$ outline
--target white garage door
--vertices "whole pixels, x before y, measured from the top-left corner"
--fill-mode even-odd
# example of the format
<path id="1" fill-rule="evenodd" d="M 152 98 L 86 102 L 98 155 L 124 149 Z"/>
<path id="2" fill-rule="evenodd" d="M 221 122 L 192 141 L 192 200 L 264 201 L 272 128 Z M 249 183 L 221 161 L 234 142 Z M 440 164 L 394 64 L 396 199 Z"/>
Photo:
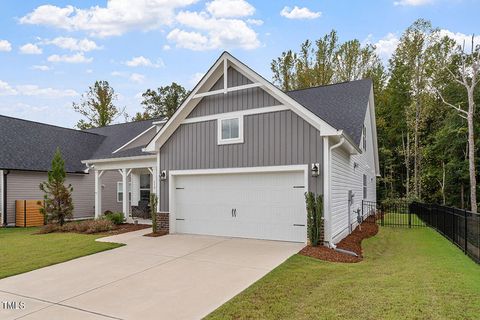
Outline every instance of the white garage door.
<path id="1" fill-rule="evenodd" d="M 306 213 L 304 195 L 306 189 L 303 170 L 302 172 L 282 172 L 194 175 L 181 175 L 175 177 L 174 200 L 174 209 L 176 221 L 176 232 L 199 234 L 304 242 L 306 241 Z"/>

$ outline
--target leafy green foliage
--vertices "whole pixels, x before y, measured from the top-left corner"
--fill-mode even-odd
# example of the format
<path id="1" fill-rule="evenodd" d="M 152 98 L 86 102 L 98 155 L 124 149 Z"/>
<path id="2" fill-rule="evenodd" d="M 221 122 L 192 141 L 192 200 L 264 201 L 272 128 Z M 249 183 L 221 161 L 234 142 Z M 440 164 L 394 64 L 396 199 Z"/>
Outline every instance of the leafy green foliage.
<path id="1" fill-rule="evenodd" d="M 149 89 L 142 94 L 143 100 L 141 103 L 144 107 L 144 112 L 135 114 L 134 120 L 145 120 L 155 118 L 170 118 L 178 108 L 189 93 L 184 87 L 172 81 L 172 85 L 160 87 L 156 90 Z"/>
<path id="2" fill-rule="evenodd" d="M 322 231 L 323 225 L 322 216 L 323 218 L 323 197 L 320 195 L 316 196 L 313 192 L 306 192 L 305 194 L 307 213 L 307 235 L 311 245 L 314 246 L 318 246 L 320 243 L 321 239 L 320 239 Z"/>
<path id="3" fill-rule="evenodd" d="M 113 224 L 118 225 L 123 223 L 124 221 L 124 214 L 121 212 L 112 212 L 104 215 L 105 219 L 106 219 L 112 222 Z"/>
<path id="4" fill-rule="evenodd" d="M 152 227 L 152 231 L 153 233 L 157 233 L 158 230 L 157 213 L 158 196 L 156 194 L 152 193 L 150 195 L 150 207 L 151 213 Z"/>
<path id="5" fill-rule="evenodd" d="M 73 103 L 73 109 L 86 118 L 81 120 L 77 123 L 76 127 L 82 130 L 97 127 L 103 127 L 110 124 L 121 115 L 125 115 L 125 108 L 119 109 L 113 102 L 118 98 L 114 90 L 107 81 L 96 81 L 93 86 L 90 86 L 87 92 L 82 95 L 82 101 L 79 103 Z"/>
<path id="6" fill-rule="evenodd" d="M 44 206 L 40 209 L 42 214 L 45 216 L 47 223 L 56 223 L 63 225 L 66 219 L 71 219 L 73 216 L 73 211 L 74 207 L 72 197 L 73 188 L 71 185 L 65 186 L 66 173 L 65 168 L 65 164 L 60 150 L 57 147 L 57 149 L 52 160 L 52 170 L 48 172 L 48 181 L 40 183 L 40 190 L 44 192 Z"/>

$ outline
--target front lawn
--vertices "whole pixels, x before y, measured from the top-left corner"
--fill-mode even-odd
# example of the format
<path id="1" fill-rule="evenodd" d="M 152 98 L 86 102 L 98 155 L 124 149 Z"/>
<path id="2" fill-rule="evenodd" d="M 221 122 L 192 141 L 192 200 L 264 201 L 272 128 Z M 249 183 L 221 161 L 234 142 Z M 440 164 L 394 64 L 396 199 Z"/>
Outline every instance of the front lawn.
<path id="1" fill-rule="evenodd" d="M 115 248 L 122 244 L 96 242 L 95 239 L 104 235 L 87 235 L 72 233 L 56 233 L 37 235 L 34 234 L 39 228 L 0 228 L 0 279 L 17 274 L 22 273 L 43 267 L 91 254 Z"/>
<path id="2" fill-rule="evenodd" d="M 430 228 L 418 228 L 414 229 L 383 227 L 376 236 L 363 242 L 365 260 L 359 263 L 353 264 L 345 264 L 326 262 L 299 255 L 295 255 L 256 283 L 209 315 L 207 319 L 478 319 L 480 312 L 480 267 L 467 257 L 457 248 Z"/>

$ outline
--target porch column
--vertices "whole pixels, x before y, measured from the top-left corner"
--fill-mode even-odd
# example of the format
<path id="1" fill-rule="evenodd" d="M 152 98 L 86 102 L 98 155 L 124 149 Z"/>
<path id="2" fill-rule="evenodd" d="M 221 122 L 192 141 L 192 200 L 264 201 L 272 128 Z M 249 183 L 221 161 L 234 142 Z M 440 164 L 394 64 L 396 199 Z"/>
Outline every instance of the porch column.
<path id="1" fill-rule="evenodd" d="M 159 210 L 159 187 L 158 189 L 159 183 L 159 178 L 157 168 L 155 165 L 154 167 L 148 168 L 152 176 L 152 181 L 151 192 L 157 196 L 158 197 L 157 206 L 157 213 Z"/>
<path id="2" fill-rule="evenodd" d="M 99 218 L 102 213 L 101 201 L 102 197 L 102 189 L 101 178 L 104 172 L 105 171 L 99 170 L 95 170 L 95 219 Z"/>
<path id="3" fill-rule="evenodd" d="M 129 220 L 128 219 L 130 215 L 129 204 L 129 190 L 128 177 L 130 174 L 132 170 L 130 169 L 124 168 L 119 170 L 119 171 L 122 176 L 122 190 L 123 194 L 122 205 L 122 210 L 125 216 L 125 219 Z"/>

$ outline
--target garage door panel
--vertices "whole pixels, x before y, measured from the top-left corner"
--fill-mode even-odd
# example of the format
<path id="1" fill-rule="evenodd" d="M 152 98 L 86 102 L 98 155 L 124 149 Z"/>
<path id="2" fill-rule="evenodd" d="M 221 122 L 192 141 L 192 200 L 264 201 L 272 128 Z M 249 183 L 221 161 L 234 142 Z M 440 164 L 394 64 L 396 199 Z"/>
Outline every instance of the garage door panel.
<path id="1" fill-rule="evenodd" d="M 229 174 L 199 175 L 177 176 L 175 182 L 175 212 L 177 219 L 176 232 L 214 235 L 304 242 L 306 238 L 306 227 L 297 225 L 306 225 L 306 215 L 304 199 L 304 174 L 300 172 L 280 172 Z M 236 209 L 236 216 L 232 218 L 232 209 Z"/>

